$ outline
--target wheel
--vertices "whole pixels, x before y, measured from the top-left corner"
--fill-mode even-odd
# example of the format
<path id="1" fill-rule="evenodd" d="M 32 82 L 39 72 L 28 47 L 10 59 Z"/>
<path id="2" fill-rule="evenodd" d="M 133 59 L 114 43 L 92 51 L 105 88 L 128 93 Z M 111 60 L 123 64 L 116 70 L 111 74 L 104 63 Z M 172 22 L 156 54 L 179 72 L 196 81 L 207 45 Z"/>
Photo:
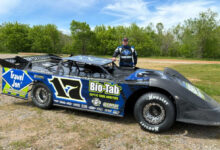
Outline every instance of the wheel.
<path id="1" fill-rule="evenodd" d="M 37 106 L 44 109 L 48 109 L 52 107 L 53 101 L 52 94 L 50 90 L 45 84 L 41 83 L 37 83 L 33 86 L 32 90 L 31 95 L 33 103 Z"/>
<path id="2" fill-rule="evenodd" d="M 135 118 L 143 129 L 144 129 L 151 132 L 160 132 L 165 131 L 171 128 L 175 121 L 175 109 L 174 105 L 170 99 L 167 96 L 160 93 L 150 92 L 151 93 L 147 93 L 141 96 L 137 101 L 134 108 L 134 114 Z"/>

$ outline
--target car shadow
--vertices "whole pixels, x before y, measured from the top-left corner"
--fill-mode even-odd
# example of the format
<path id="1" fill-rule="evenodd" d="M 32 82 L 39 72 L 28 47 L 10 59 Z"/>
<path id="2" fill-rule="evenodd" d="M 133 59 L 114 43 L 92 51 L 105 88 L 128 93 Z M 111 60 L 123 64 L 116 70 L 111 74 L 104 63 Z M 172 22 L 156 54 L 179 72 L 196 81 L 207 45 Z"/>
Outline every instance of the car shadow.
<path id="1" fill-rule="evenodd" d="M 171 135 L 180 136 L 180 135 L 193 138 L 210 139 L 219 139 L 220 141 L 220 126 L 206 126 L 191 124 L 184 123 L 178 122 L 176 122 L 172 129 L 166 132 L 162 133 L 162 134 L 167 135 Z"/>
<path id="2" fill-rule="evenodd" d="M 218 126 L 203 126 L 191 124 L 176 122 L 172 128 L 168 131 L 161 133 L 158 134 L 163 135 L 181 136 L 186 137 L 205 139 L 219 139 L 220 141 L 220 127 Z M 100 120 L 104 121 L 117 123 L 122 124 L 136 124 L 138 125 L 136 121 L 133 116 L 132 111 L 127 111 L 125 117 L 118 117 L 101 114 L 90 112 L 83 111 L 74 109 L 58 107 L 56 107 L 58 106 L 54 107 L 49 111 L 54 111 L 70 115 L 75 115 L 86 118 L 90 118 L 96 120 Z M 13 104 L 29 107 L 36 107 L 32 102 L 28 101 L 24 101 L 22 102 L 16 102 Z"/>

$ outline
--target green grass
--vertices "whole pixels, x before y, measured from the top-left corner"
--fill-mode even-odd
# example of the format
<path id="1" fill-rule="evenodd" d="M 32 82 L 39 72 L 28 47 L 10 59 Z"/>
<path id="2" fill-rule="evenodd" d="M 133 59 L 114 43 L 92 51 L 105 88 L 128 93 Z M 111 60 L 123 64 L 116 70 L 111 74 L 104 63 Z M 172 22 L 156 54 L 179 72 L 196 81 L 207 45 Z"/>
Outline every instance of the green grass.
<path id="1" fill-rule="evenodd" d="M 17 53 L 12 53 L 9 51 L 0 51 L 0 54 L 15 54 Z"/>
<path id="2" fill-rule="evenodd" d="M 14 150 L 21 150 L 29 148 L 31 148 L 33 143 L 34 143 L 40 138 L 37 136 L 30 136 L 32 137 L 28 137 L 28 138 L 17 141 L 14 141 L 10 143 L 11 148 Z"/>
<path id="3" fill-rule="evenodd" d="M 32 146 L 27 142 L 25 141 L 16 141 L 11 143 L 10 142 L 10 147 L 11 145 L 13 149 L 18 150 L 28 148 Z"/>
<path id="4" fill-rule="evenodd" d="M 200 60 L 203 61 L 201 60 L 206 61 L 220 61 L 220 58 L 193 58 L 179 57 L 164 56 L 151 56 L 143 57 L 139 56 L 138 58 L 145 58 L 160 59 L 170 59 L 177 60 L 175 59 L 180 60 Z M 96 55 L 97 57 L 110 58 L 113 56 L 111 55 Z"/>
<path id="5" fill-rule="evenodd" d="M 179 57 L 164 56 L 150 56 L 146 57 L 138 57 L 141 58 L 145 58 L 160 59 L 170 59 L 185 60 L 196 60 L 211 61 L 220 61 L 220 58 L 193 58 Z"/>
<path id="6" fill-rule="evenodd" d="M 192 80 L 193 84 L 205 92 L 213 98 L 219 102 L 220 102 L 220 65 L 218 64 L 191 64 L 189 65 L 177 65 L 172 67 L 188 78 L 191 79 L 195 79 L 195 81 Z"/>
<path id="7" fill-rule="evenodd" d="M 39 113 L 39 115 L 43 114 L 44 110 L 37 107 L 33 107 L 32 110 L 36 111 L 38 115 Z"/>

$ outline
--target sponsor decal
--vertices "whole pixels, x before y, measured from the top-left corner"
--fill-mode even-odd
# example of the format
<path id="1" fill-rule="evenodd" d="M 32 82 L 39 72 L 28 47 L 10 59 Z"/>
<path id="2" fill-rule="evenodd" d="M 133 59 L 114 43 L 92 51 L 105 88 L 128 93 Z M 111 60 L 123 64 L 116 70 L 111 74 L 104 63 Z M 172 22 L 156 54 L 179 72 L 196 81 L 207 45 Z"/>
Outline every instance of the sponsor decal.
<path id="1" fill-rule="evenodd" d="M 83 104 L 80 106 L 85 109 L 89 108 L 88 107 L 87 105 Z"/>
<path id="2" fill-rule="evenodd" d="M 103 107 L 108 108 L 114 109 L 118 109 L 119 107 L 119 105 L 117 104 L 105 102 L 103 103 Z"/>
<path id="3" fill-rule="evenodd" d="M 121 91 L 121 86 L 120 86 L 117 84 L 106 83 L 102 83 L 95 81 L 90 81 L 89 84 L 89 92 L 90 90 L 89 96 L 94 97 L 106 99 L 117 100 L 119 100 L 119 96 Z"/>
<path id="4" fill-rule="evenodd" d="M 24 97 L 27 93 L 27 91 L 19 90 L 21 91 L 15 90 L 13 89 L 9 87 L 10 88 L 6 88 L 6 86 L 3 90 L 3 93 L 13 95 L 19 95 L 17 96 Z"/>
<path id="5" fill-rule="evenodd" d="M 204 93 L 203 95 L 201 91 L 201 90 L 194 86 L 186 82 L 185 81 L 186 87 L 187 89 L 199 97 L 203 99 L 205 99 Z"/>
<path id="6" fill-rule="evenodd" d="M 81 107 L 81 105 L 77 103 L 73 103 L 73 106 L 77 107 Z"/>
<path id="7" fill-rule="evenodd" d="M 104 109 L 105 112 L 111 113 L 113 111 L 110 109 Z"/>
<path id="8" fill-rule="evenodd" d="M 32 82 L 32 80 L 29 75 L 27 75 L 24 71 L 20 70 L 10 69 L 10 70 L 3 74 L 2 77 L 10 86 L 11 87 L 16 90 L 20 90 L 24 88 Z"/>
<path id="9" fill-rule="evenodd" d="M 81 104 L 77 103 L 74 103 L 60 100 L 54 100 L 55 103 L 57 103 L 65 105 L 77 107 L 81 107 Z M 86 106 L 87 106 L 87 105 L 86 104 Z"/>
<path id="10" fill-rule="evenodd" d="M 64 101 L 60 101 L 60 104 L 62 104 L 66 105 L 66 102 Z"/>
<path id="11" fill-rule="evenodd" d="M 177 80 L 179 84 L 187 89 L 199 97 L 205 100 L 205 96 L 202 91 L 193 85 L 187 82 L 181 80 Z"/>
<path id="12" fill-rule="evenodd" d="M 93 98 L 92 101 L 93 105 L 96 106 L 100 106 L 101 104 L 101 100 L 100 102 L 99 98 Z"/>
<path id="13" fill-rule="evenodd" d="M 93 81 L 89 82 L 89 91 L 92 92 L 101 93 L 113 95 L 120 95 L 120 93 L 121 87 L 116 84 L 113 84 L 113 85 L 109 83 L 103 83 L 105 84 L 98 82 Z"/>
<path id="14" fill-rule="evenodd" d="M 40 75 L 34 75 L 34 78 L 44 79 L 44 76 Z"/>
<path id="15" fill-rule="evenodd" d="M 119 114 L 120 112 L 121 111 L 113 110 L 113 114 Z"/>
<path id="16" fill-rule="evenodd" d="M 123 50 L 122 54 L 126 56 L 131 55 L 132 51 L 131 53 L 131 50 L 126 49 L 124 50 Z"/>
<path id="17" fill-rule="evenodd" d="M 89 93 L 89 96 L 94 97 L 102 98 L 107 99 L 115 100 L 119 100 L 119 98 L 115 96 L 109 95 L 100 94 L 94 93 Z"/>
<path id="18" fill-rule="evenodd" d="M 15 69 L 3 68 L 3 70 L 2 79 L 3 79 L 2 86 L 3 84 L 2 89 L 4 94 L 7 94 L 24 98 L 27 98 L 28 96 L 28 85 L 33 81 L 31 77 L 27 74 L 27 71 L 24 71 Z"/>
<path id="19" fill-rule="evenodd" d="M 86 102 L 85 98 L 81 95 L 82 87 L 82 85 L 81 80 L 77 79 L 73 79 L 60 77 L 53 76 L 52 79 L 48 80 L 50 81 L 48 82 L 52 84 L 55 91 L 55 96 L 58 98 L 60 98 L 68 100 L 82 102 Z"/>
<path id="20" fill-rule="evenodd" d="M 66 102 L 66 105 L 72 106 L 72 103 L 70 102 Z"/>
<path id="21" fill-rule="evenodd" d="M 99 107 L 97 107 L 96 110 L 101 111 L 103 111 L 103 108 Z"/>
<path id="22" fill-rule="evenodd" d="M 89 106 L 88 108 L 92 110 L 95 110 L 97 108 L 93 106 Z"/>
<path id="23" fill-rule="evenodd" d="M 59 100 L 54 100 L 54 102 L 59 103 Z"/>

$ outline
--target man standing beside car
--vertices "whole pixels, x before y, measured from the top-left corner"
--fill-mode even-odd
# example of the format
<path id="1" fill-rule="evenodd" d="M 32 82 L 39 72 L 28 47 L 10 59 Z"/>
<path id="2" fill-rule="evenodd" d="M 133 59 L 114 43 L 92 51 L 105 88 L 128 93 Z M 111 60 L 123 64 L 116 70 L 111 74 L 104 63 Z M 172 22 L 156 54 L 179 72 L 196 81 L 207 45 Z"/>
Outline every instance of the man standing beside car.
<path id="1" fill-rule="evenodd" d="M 137 53 L 133 46 L 129 46 L 128 43 L 128 38 L 123 38 L 122 42 L 122 46 L 117 47 L 113 55 L 112 60 L 112 61 L 116 61 L 116 57 L 119 56 L 119 66 L 122 67 L 135 67 L 137 63 Z"/>

